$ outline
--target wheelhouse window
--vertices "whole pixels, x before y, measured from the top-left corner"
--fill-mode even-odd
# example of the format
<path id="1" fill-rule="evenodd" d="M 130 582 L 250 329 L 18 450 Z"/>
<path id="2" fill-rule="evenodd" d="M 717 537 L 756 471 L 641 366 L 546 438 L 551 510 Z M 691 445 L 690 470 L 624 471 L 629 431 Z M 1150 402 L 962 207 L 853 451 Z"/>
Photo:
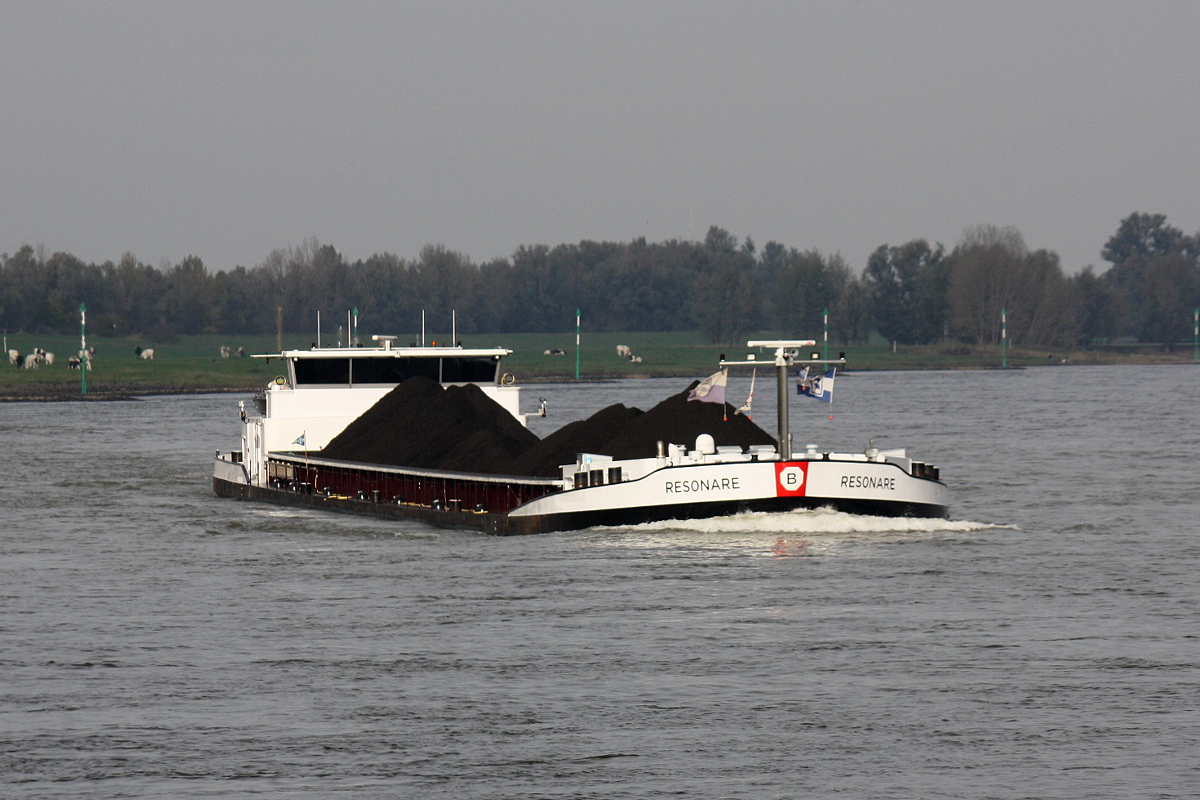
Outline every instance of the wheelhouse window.
<path id="1" fill-rule="evenodd" d="M 486 383 L 495 381 L 498 367 L 499 359 L 495 357 L 446 357 L 442 359 L 442 381 L 446 383 Z"/>
<path id="2" fill-rule="evenodd" d="M 293 358 L 292 362 L 297 385 L 380 385 L 397 384 L 410 377 L 419 376 L 446 383 L 490 383 L 496 380 L 499 364 L 499 357 L 474 357 L 415 358 L 395 357 L 365 357 Z"/>
<path id="3" fill-rule="evenodd" d="M 437 359 L 427 358 L 396 358 L 392 357 L 382 358 L 353 358 L 352 376 L 354 384 L 395 384 L 414 376 L 422 376 L 435 381 L 439 380 Z"/>
<path id="4" fill-rule="evenodd" d="M 292 358 L 297 385 L 348 385 L 350 380 L 350 359 L 346 358 Z"/>

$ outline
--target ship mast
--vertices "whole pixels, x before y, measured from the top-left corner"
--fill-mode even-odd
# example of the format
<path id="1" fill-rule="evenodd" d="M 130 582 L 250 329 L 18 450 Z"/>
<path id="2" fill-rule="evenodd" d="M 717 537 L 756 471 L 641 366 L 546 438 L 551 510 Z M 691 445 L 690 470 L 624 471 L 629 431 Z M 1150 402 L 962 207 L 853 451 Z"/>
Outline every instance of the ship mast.
<path id="1" fill-rule="evenodd" d="M 837 359 L 825 359 L 817 358 L 803 359 L 799 358 L 799 349 L 816 346 L 816 340 L 754 340 L 746 343 L 748 347 L 769 347 L 775 350 L 774 357 L 777 379 L 777 418 L 778 452 L 781 459 L 788 460 L 792 455 L 789 429 L 787 381 L 788 370 L 797 364 L 812 365 L 845 365 L 844 356 Z M 757 366 L 761 364 L 752 357 L 745 361 L 729 361 L 721 359 L 719 365 L 722 369 L 729 366 Z"/>

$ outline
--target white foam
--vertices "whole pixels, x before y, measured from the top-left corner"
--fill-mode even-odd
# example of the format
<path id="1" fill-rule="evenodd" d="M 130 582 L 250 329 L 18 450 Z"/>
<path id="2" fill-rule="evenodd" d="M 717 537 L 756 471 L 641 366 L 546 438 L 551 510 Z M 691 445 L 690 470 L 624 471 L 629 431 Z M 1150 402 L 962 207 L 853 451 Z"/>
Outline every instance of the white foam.
<path id="1" fill-rule="evenodd" d="M 876 553 L 878 547 L 980 535 L 980 531 L 1001 527 L 975 523 L 976 527 L 963 531 L 951 529 L 933 530 L 898 530 L 884 526 L 872 531 L 859 529 L 842 531 L 809 529 L 783 530 L 777 525 L 755 530 L 745 528 L 729 529 L 711 526 L 703 530 L 698 526 L 687 529 L 680 527 L 683 523 L 675 522 L 653 527 L 592 529 L 586 541 L 589 547 L 613 547 L 659 553 L 708 553 L 719 557 L 742 556 L 780 558 L 850 558 Z"/>
<path id="2" fill-rule="evenodd" d="M 777 513 L 755 512 L 705 519 L 668 519 L 664 522 L 653 522 L 599 530 L 625 530 L 647 533 L 654 531 L 685 531 L 689 533 L 720 534 L 802 534 L 807 536 L 826 534 L 887 534 L 900 533 L 923 534 L 957 533 L 1002 528 L 1013 528 L 1013 525 L 973 522 L 968 519 L 921 519 L 909 517 L 869 517 L 825 509 L 802 509 Z"/>

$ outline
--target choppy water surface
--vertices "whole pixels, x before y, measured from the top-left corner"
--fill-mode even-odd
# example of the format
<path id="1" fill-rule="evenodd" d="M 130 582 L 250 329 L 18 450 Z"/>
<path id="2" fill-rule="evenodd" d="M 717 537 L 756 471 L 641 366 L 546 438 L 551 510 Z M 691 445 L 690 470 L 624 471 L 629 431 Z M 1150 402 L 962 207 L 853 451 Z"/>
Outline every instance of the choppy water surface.
<path id="1" fill-rule="evenodd" d="M 953 492 L 951 521 L 882 520 L 819 511 L 509 538 L 222 500 L 210 492 L 211 453 L 233 442 L 237 396 L 174 397 L 119 403 L 1 405 L 0 431 L 9 469 L 0 489 L 0 794 L 6 797 L 181 797 L 692 798 L 1072 798 L 1193 797 L 1200 782 L 1200 592 L 1196 481 L 1198 368 L 1066 367 L 1000 373 L 853 373 L 839 377 L 834 408 L 793 398 L 791 423 L 797 442 L 860 450 L 870 438 L 938 464 Z M 646 408 L 687 382 L 635 381 L 527 388 L 526 406 L 548 397 L 551 417 L 531 425 L 540 435 L 617 400 Z M 773 395 L 759 378 L 755 420 L 774 431 Z"/>

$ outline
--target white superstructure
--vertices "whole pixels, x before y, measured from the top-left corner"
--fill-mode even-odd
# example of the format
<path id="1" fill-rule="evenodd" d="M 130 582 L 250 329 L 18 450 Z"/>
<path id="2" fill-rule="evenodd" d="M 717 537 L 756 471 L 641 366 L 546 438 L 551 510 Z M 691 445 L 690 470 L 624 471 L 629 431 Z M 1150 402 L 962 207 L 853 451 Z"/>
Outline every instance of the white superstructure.
<path id="1" fill-rule="evenodd" d="M 525 425 L 526 417 L 520 413 L 520 388 L 513 384 L 512 376 L 501 372 L 501 361 L 513 351 L 505 348 L 465 348 L 458 345 L 394 347 L 394 337 L 380 336 L 381 346 L 292 350 L 254 356 L 279 365 L 279 374 L 254 398 L 253 409 L 242 405 L 243 450 L 252 483 L 263 483 L 265 478 L 255 466 L 265 463 L 267 453 L 284 451 L 321 450 L 350 424 L 408 377 L 421 376 L 437 381 L 443 386 L 473 384 Z"/>

